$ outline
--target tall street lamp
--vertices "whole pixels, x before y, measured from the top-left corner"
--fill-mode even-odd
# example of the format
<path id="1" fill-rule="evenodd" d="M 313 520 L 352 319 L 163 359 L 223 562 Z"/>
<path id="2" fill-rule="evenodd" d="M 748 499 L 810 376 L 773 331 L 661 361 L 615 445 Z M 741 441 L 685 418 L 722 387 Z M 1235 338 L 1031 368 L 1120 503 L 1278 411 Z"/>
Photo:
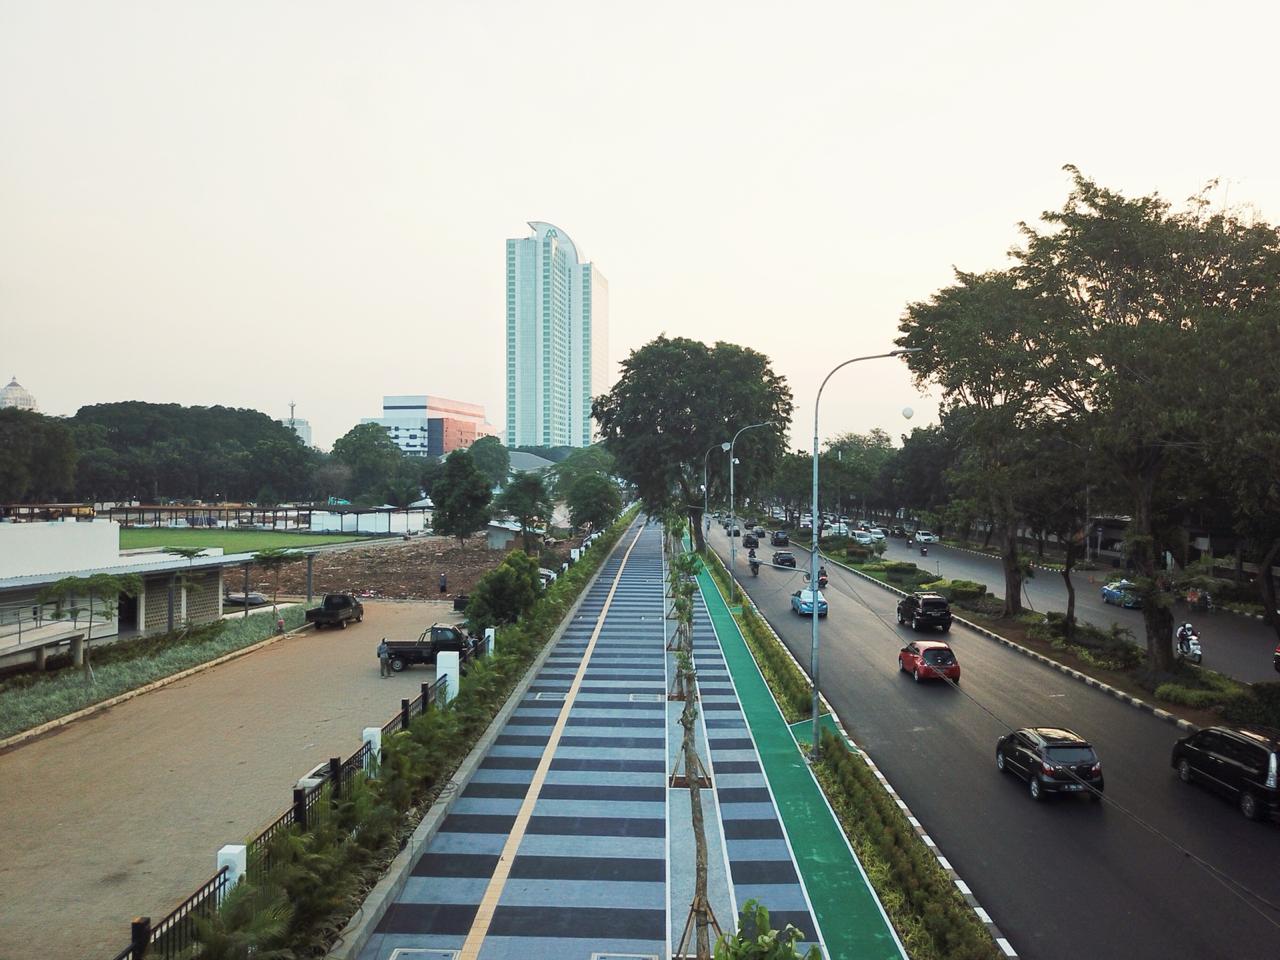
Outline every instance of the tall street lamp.
<path id="1" fill-rule="evenodd" d="M 730 473 L 730 546 L 731 559 L 730 570 L 736 571 L 736 541 L 734 537 L 734 531 L 737 527 L 736 508 L 734 493 L 734 461 L 733 448 L 738 437 L 746 431 L 762 427 L 775 426 L 774 422 L 762 422 L 743 427 L 734 434 L 728 448 Z M 733 587 L 733 595 L 736 599 L 736 583 L 731 573 L 730 582 Z"/>
<path id="2" fill-rule="evenodd" d="M 710 525 L 708 515 L 709 505 L 708 496 L 709 498 L 708 475 L 707 471 L 708 465 L 708 457 L 710 452 L 718 447 L 725 452 L 729 452 L 731 448 L 731 442 L 714 443 L 704 454 L 704 469 L 703 480 L 704 502 L 704 511 L 703 515 L 705 532 L 709 532 Z"/>
<path id="3" fill-rule="evenodd" d="M 865 356 L 851 359 L 839 364 L 828 373 L 821 383 L 815 400 L 812 471 L 811 526 L 812 530 L 809 581 L 809 588 L 812 592 L 811 637 L 812 722 L 813 726 L 811 758 L 816 761 L 819 755 L 820 739 L 819 717 L 820 713 L 819 668 L 819 623 L 817 597 L 818 575 L 819 534 L 821 523 L 818 498 L 819 430 L 818 424 L 819 408 L 823 390 L 833 374 L 851 364 L 865 360 L 897 357 L 919 352 L 920 347 L 894 350 L 883 354 Z"/>

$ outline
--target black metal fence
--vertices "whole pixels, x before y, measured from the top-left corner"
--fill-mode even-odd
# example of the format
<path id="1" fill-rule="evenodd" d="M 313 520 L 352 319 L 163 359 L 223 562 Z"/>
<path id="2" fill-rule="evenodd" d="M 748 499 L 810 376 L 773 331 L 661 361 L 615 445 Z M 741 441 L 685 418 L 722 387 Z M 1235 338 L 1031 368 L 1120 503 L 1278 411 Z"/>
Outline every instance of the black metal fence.
<path id="1" fill-rule="evenodd" d="M 246 844 L 246 877 L 257 885 L 273 871 L 272 852 L 277 838 L 295 825 L 306 831 L 328 816 L 341 798 L 349 794 L 359 776 L 373 773 L 379 759 L 367 741 L 347 759 L 331 758 L 327 766 L 314 772 L 315 784 L 295 787 L 291 804 L 261 832 Z M 130 944 L 112 960 L 176 960 L 195 943 L 196 919 L 213 917 L 230 888 L 229 867 L 224 867 L 157 924 L 145 916 L 132 922 Z M 430 708 L 443 703 L 448 679 L 440 678 L 432 682 L 422 682 L 418 697 L 401 699 L 400 710 L 380 727 L 384 736 L 407 730 L 412 720 Z M 488 654 L 488 639 L 482 639 L 460 656 L 460 664 Z"/>

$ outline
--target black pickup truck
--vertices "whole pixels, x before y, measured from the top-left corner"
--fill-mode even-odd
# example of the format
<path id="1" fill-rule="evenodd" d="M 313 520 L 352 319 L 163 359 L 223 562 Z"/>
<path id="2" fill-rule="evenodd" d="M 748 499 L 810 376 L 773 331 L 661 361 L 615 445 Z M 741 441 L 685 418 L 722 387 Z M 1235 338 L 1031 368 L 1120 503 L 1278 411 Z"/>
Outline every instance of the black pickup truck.
<path id="1" fill-rule="evenodd" d="M 391 670 L 399 672 L 414 664 L 434 664 L 438 653 L 442 651 L 455 651 L 461 654 L 470 653 L 476 641 L 463 628 L 445 624 L 435 624 L 426 629 L 415 642 L 385 639 L 389 650 Z"/>
<path id="2" fill-rule="evenodd" d="M 320 606 L 307 610 L 305 616 L 306 622 L 315 624 L 317 629 L 326 626 L 336 626 L 344 630 L 349 621 L 359 622 L 363 621 L 363 605 L 349 594 L 332 593 L 326 594 Z"/>

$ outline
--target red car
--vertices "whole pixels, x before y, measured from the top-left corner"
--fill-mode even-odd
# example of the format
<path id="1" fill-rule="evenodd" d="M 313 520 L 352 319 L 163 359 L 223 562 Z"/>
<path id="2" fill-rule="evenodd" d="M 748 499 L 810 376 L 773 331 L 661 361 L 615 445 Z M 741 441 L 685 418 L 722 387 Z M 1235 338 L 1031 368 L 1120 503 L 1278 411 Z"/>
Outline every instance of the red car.
<path id="1" fill-rule="evenodd" d="M 961 676 L 961 670 L 953 651 L 947 643 L 941 641 L 913 640 L 901 649 L 898 659 L 899 671 L 910 672 L 917 683 L 927 679 L 938 679 L 945 678 L 959 684 Z"/>

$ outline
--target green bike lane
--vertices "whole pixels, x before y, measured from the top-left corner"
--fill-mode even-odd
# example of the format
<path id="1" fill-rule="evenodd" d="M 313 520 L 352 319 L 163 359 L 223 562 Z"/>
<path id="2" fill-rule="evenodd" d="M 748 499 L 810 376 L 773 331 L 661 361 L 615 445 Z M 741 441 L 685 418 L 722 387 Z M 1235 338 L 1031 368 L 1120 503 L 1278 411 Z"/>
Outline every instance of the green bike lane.
<path id="1" fill-rule="evenodd" d="M 698 576 L 701 593 L 796 860 L 831 960 L 865 960 L 869 958 L 902 959 L 905 953 L 839 823 L 801 752 L 799 743 L 808 741 L 808 721 L 790 729 L 763 677 L 719 589 L 704 567 Z M 830 717 L 822 721 L 836 729 Z"/>

